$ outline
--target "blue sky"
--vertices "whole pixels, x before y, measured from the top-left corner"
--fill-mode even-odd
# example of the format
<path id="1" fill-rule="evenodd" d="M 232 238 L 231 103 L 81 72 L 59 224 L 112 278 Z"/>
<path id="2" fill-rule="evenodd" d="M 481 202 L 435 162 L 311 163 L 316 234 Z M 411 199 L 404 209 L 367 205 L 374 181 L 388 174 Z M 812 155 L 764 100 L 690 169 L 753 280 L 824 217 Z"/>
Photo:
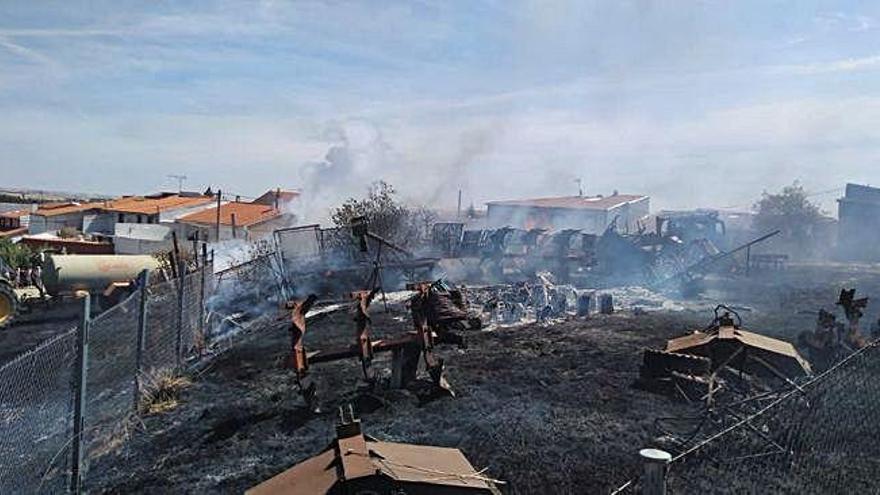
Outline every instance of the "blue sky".
<path id="1" fill-rule="evenodd" d="M 533 2 L 497 1 L 343 2 L 44 2 L 0 1 L 0 165 L 5 186 L 138 194 L 175 185 L 167 174 L 187 174 L 190 188 L 212 186 L 249 196 L 275 186 L 304 188 L 317 208 L 362 190 L 368 181 L 384 177 L 412 201 L 451 206 L 460 187 L 467 201 L 576 192 L 575 178 L 582 178 L 588 193 L 632 192 L 652 194 L 654 207 L 748 206 L 762 193 L 799 180 L 812 192 L 842 187 L 845 181 L 880 184 L 880 2 L 677 1 Z M 835 195 L 815 196 L 830 211 Z"/>

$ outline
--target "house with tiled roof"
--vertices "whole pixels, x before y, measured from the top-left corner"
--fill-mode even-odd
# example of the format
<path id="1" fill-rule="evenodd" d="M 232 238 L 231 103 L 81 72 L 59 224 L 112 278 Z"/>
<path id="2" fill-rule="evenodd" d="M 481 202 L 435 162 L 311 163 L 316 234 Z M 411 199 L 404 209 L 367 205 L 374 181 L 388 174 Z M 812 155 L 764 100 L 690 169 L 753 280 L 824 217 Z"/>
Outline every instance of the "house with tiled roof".
<path id="1" fill-rule="evenodd" d="M 103 202 L 87 202 L 83 203 L 70 201 L 70 202 L 49 203 L 41 204 L 29 217 L 28 234 L 33 235 L 57 232 L 65 228 L 70 228 L 82 231 L 84 218 L 89 214 L 97 213 L 102 206 Z"/>
<path id="2" fill-rule="evenodd" d="M 253 240 L 269 236 L 275 229 L 292 224 L 292 217 L 271 205 L 233 201 L 199 211 L 177 219 L 178 230 L 184 238 L 206 240 L 214 243 L 218 238 L 217 233 L 219 228 L 219 240 L 236 239 Z"/>

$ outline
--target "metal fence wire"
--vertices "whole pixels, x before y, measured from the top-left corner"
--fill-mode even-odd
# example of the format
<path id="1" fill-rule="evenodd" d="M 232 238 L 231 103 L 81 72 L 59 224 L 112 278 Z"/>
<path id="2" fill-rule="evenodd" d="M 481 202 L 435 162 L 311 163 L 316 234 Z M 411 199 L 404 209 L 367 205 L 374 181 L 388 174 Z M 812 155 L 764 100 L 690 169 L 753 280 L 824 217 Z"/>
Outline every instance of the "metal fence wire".
<path id="1" fill-rule="evenodd" d="M 209 265 L 178 279 L 152 285 L 145 289 L 136 289 L 123 301 L 88 321 L 86 362 L 81 370 L 77 365 L 79 329 L 75 328 L 44 343 L 0 368 L 0 493 L 63 493 L 70 487 L 75 447 L 81 439 L 75 437 L 75 398 L 80 392 L 80 372 L 84 375 L 85 388 L 81 442 L 83 457 L 80 473 L 87 473 L 89 461 L 115 449 L 125 440 L 140 399 L 136 394 L 143 393 L 143 377 L 171 369 L 179 369 L 201 356 L 206 346 L 205 305 L 214 287 L 213 268 Z M 141 320 L 144 324 L 141 341 Z M 146 312 L 141 314 L 142 303 Z"/>
<path id="2" fill-rule="evenodd" d="M 134 383 L 137 373 L 137 345 L 140 292 L 138 291 L 92 320 L 89 327 L 89 348 L 86 375 L 86 399 L 83 431 L 86 459 L 96 457 L 118 445 L 123 440 L 126 429 L 126 419 L 133 413 L 134 395 Z"/>
<path id="3" fill-rule="evenodd" d="M 72 329 L 44 343 L 0 368 L 0 493 L 61 493 L 65 491 L 69 480 L 73 409 L 72 405 L 74 368 L 76 353 L 76 329 Z"/>
<path id="4" fill-rule="evenodd" d="M 176 364 L 178 297 L 177 284 L 173 280 L 153 285 L 147 288 L 146 321 L 145 343 L 143 352 L 144 372 L 148 374 L 158 373 L 161 369 L 173 368 Z"/>
<path id="5" fill-rule="evenodd" d="M 674 454 L 667 478 L 669 493 L 742 493 L 821 494 L 880 493 L 877 474 L 880 469 L 880 380 L 880 341 L 875 341 L 841 361 L 828 370 L 778 395 L 755 401 L 751 411 L 727 415 L 725 422 L 715 419 L 717 427 L 701 436 L 694 433 L 687 444 Z M 634 479 L 621 493 L 638 493 L 638 479 Z"/>

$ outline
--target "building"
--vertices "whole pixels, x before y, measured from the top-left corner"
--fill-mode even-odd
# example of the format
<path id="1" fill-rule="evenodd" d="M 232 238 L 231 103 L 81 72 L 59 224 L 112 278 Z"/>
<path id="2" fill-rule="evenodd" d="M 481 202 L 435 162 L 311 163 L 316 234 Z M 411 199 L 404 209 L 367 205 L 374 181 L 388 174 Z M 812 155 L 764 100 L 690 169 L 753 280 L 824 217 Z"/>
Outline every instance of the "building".
<path id="1" fill-rule="evenodd" d="M 320 495 L 366 494 L 449 495 L 501 495 L 494 483 L 476 470 L 458 449 L 395 443 L 379 441 L 362 433 L 359 420 L 353 420 L 337 426 L 337 439 L 323 452 L 248 490 L 246 495 L 295 495 L 299 494 Z"/>
<path id="2" fill-rule="evenodd" d="M 219 240 L 237 239 L 250 240 L 260 239 L 269 235 L 276 229 L 292 224 L 290 216 L 271 206 L 256 203 L 230 202 L 220 205 L 218 219 L 218 207 L 208 208 L 179 218 L 175 221 L 178 234 L 182 239 L 197 239 L 213 242 L 217 241 L 218 220 L 220 233 Z"/>
<path id="3" fill-rule="evenodd" d="M 30 210 L 13 210 L 0 213 L 0 239 L 17 239 L 28 232 L 27 228 Z"/>
<path id="4" fill-rule="evenodd" d="M 86 215 L 96 213 L 101 206 L 102 202 L 89 202 L 85 203 L 73 202 L 64 202 L 60 203 L 49 203 L 40 205 L 35 212 L 31 213 L 28 232 L 30 236 L 50 232 L 57 232 L 65 228 L 82 231 L 83 221 Z"/>
<path id="5" fill-rule="evenodd" d="M 838 253 L 841 259 L 853 261 L 880 261 L 880 203 L 880 188 L 854 184 L 846 184 L 844 197 L 838 200 Z"/>
<path id="6" fill-rule="evenodd" d="M 268 191 L 253 201 L 253 203 L 271 206 L 277 209 L 284 210 L 288 209 L 299 198 L 300 194 L 298 191 L 285 190 L 279 189 Z"/>
<path id="7" fill-rule="evenodd" d="M 216 198 L 198 193 L 170 193 L 164 192 L 145 196 L 124 196 L 120 198 L 103 202 L 100 208 L 95 212 L 84 217 L 82 231 L 86 233 L 95 234 L 115 235 L 117 224 L 159 224 L 165 222 L 172 222 L 178 218 L 208 207 L 215 203 Z"/>
<path id="8" fill-rule="evenodd" d="M 649 214 L 649 197 L 641 195 L 632 195 L 620 194 L 616 193 L 609 196 L 575 196 L 487 202 L 487 228 L 498 228 L 506 226 L 527 230 L 537 228 L 553 230 L 572 229 L 580 229 L 589 234 L 602 234 L 611 223 L 615 222 L 620 231 L 634 231 Z"/>

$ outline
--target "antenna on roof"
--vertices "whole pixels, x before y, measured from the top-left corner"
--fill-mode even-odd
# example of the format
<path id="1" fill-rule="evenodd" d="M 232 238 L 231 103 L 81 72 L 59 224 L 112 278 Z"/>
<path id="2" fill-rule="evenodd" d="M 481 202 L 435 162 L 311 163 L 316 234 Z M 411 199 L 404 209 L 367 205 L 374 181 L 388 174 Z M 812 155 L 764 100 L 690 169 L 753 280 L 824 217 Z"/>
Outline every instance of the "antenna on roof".
<path id="1" fill-rule="evenodd" d="M 183 182 L 187 179 L 187 175 L 177 174 L 168 174 L 167 177 L 178 181 L 178 192 L 182 192 L 182 186 Z"/>

